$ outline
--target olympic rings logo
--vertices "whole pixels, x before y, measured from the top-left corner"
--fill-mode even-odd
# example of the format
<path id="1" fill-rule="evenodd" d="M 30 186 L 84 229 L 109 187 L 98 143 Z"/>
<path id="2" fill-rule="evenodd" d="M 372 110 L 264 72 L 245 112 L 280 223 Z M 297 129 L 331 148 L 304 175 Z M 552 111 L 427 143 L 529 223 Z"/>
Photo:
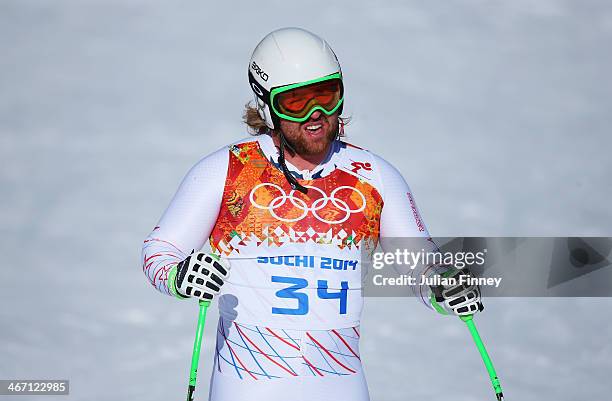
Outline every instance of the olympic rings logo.
<path id="1" fill-rule="evenodd" d="M 313 186 L 305 185 L 306 188 L 317 192 L 322 196 L 317 199 L 309 206 L 305 200 L 295 196 L 295 190 L 291 190 L 288 195 L 279 185 L 269 183 L 261 183 L 254 187 L 251 191 L 249 196 L 250 202 L 256 208 L 269 211 L 270 215 L 279 220 L 285 222 L 296 222 L 302 220 L 310 213 L 317 219 L 322 222 L 329 224 L 340 224 L 348 220 L 352 214 L 361 212 L 365 209 L 366 203 L 366 197 L 357 189 L 350 186 L 340 186 L 334 189 L 329 196 L 322 190 Z M 266 205 L 258 204 L 255 199 L 255 194 L 258 189 L 263 187 L 270 187 L 276 189 L 280 194 L 273 199 Z M 361 200 L 361 206 L 356 209 L 352 209 L 345 200 L 335 197 L 339 191 L 348 189 L 360 196 Z M 318 213 L 331 203 L 337 209 L 344 212 L 344 216 L 339 220 L 327 220 Z M 288 200 L 296 209 L 301 210 L 300 216 L 293 218 L 285 218 L 278 215 L 276 210 L 286 204 Z"/>

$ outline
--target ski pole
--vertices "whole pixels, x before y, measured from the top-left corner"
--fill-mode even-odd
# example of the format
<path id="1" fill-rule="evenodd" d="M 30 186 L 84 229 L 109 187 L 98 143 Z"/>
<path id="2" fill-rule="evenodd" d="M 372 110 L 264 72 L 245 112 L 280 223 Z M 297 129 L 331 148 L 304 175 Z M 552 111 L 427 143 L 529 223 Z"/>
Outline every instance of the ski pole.
<path id="1" fill-rule="evenodd" d="M 187 401 L 193 401 L 193 398 L 196 384 L 201 344 L 205 323 L 207 310 L 210 304 L 210 301 L 201 300 L 199 303 L 199 314 L 194 343 L 191 364 L 187 397 Z"/>
<path id="2" fill-rule="evenodd" d="M 490 379 L 498 401 L 503 401 L 503 396 L 502 389 L 494 367 L 489 356 L 473 320 L 473 315 L 466 316 L 462 316 L 460 317 L 466 324 L 478 349 L 482 359 L 488 372 Z"/>

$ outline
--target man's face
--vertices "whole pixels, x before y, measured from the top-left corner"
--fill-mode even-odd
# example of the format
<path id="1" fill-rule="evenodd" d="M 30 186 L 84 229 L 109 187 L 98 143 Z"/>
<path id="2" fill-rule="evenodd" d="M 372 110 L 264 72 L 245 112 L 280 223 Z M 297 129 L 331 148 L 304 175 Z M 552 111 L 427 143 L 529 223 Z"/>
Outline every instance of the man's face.
<path id="1" fill-rule="evenodd" d="M 283 132 L 289 143 L 295 150 L 299 154 L 303 156 L 315 156 L 325 154 L 328 150 L 330 145 L 336 137 L 338 133 L 339 122 L 337 113 L 328 116 L 318 110 L 311 115 L 309 119 L 302 123 L 280 119 L 280 130 Z"/>

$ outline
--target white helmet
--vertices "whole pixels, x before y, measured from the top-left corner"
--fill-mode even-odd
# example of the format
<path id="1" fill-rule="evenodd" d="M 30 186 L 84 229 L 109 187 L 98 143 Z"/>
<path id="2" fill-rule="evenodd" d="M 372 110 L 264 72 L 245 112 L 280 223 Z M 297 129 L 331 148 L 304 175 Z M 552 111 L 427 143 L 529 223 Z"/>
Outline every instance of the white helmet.
<path id="1" fill-rule="evenodd" d="M 341 68 L 335 54 L 327 42 L 318 36 L 304 29 L 291 27 L 279 29 L 266 35 L 256 47 L 251 57 L 248 72 L 250 84 L 255 96 L 256 105 L 260 115 L 268 127 L 273 129 L 280 115 L 272 105 L 273 90 L 280 87 L 297 84 L 307 83 L 334 75 L 336 79 L 342 80 Z M 325 110 L 320 107 L 315 107 L 329 115 L 333 112 L 341 113 L 343 104 L 343 97 L 333 110 Z M 311 109 L 308 117 L 315 110 Z"/>

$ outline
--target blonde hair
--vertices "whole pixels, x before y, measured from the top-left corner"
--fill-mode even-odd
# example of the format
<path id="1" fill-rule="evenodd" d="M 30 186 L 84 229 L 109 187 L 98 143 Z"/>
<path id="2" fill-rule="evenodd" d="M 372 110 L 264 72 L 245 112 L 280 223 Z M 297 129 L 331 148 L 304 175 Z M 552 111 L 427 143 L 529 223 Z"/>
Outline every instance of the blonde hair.
<path id="1" fill-rule="evenodd" d="M 264 119 L 260 116 L 257 108 L 252 105 L 252 101 L 245 104 L 245 109 L 242 118 L 244 123 L 248 126 L 249 130 L 252 135 L 260 135 L 266 133 L 269 129 L 266 124 Z M 350 117 L 339 117 L 340 123 L 339 131 L 340 130 L 339 136 L 341 137 L 345 135 L 344 134 L 343 127 L 350 123 Z"/>

